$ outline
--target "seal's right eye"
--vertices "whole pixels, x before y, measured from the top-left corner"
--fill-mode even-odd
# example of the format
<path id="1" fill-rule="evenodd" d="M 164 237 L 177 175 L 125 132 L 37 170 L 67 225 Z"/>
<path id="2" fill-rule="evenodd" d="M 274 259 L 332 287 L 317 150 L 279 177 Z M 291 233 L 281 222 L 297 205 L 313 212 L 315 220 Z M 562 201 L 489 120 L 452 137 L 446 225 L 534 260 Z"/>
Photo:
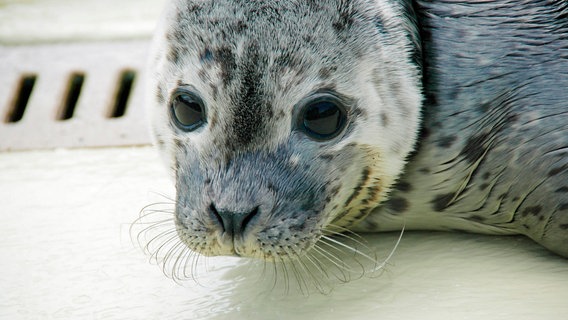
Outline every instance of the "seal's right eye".
<path id="1" fill-rule="evenodd" d="M 179 91 L 174 94 L 171 104 L 172 115 L 175 121 L 174 121 L 179 128 L 185 131 L 193 131 L 200 127 L 205 121 L 204 106 L 202 100 L 194 94 L 184 91 Z"/>

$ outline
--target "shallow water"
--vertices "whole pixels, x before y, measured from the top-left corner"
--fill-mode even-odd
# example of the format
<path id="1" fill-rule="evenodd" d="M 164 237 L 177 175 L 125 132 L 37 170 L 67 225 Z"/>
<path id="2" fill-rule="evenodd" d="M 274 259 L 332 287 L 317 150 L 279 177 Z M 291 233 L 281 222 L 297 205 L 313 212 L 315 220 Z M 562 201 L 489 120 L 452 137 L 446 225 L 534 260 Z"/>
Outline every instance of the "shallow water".
<path id="1" fill-rule="evenodd" d="M 153 263 L 130 239 L 130 226 L 144 206 L 174 193 L 171 184 L 154 149 L 148 148 L 120 148 L 116 149 L 0 153 L 0 233 L 2 237 L 0 244 L 0 318 L 8 319 L 336 319 L 564 319 L 568 311 L 568 264 L 565 259 L 555 257 L 525 238 L 418 232 L 406 232 L 384 271 L 344 284 L 336 284 L 330 293 L 322 294 L 314 290 L 308 295 L 294 288 L 292 280 L 289 291 L 281 280 L 275 288 L 268 268 L 262 276 L 263 266 L 243 259 L 223 257 L 199 260 L 198 284 L 190 280 L 178 285 L 162 273 L 160 266 Z M 367 245 L 381 258 L 387 257 L 399 237 L 397 233 L 366 235 Z"/>

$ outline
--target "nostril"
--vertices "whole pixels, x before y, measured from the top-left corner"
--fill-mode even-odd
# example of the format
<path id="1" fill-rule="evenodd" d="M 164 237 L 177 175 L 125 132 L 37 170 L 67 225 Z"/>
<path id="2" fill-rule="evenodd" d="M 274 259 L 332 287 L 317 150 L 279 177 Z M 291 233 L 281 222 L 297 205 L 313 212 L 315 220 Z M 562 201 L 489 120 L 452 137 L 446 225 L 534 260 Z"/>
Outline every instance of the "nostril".
<path id="1" fill-rule="evenodd" d="M 244 234 L 246 228 L 250 225 L 252 220 L 259 214 L 259 207 L 254 208 L 252 211 L 246 212 L 236 212 L 229 210 L 218 210 L 214 204 L 209 205 L 209 209 L 212 220 L 216 221 L 220 225 L 223 232 L 233 235 L 240 235 Z"/>
<path id="2" fill-rule="evenodd" d="M 221 227 L 223 232 L 226 232 L 225 225 L 223 218 L 219 213 L 213 203 L 211 203 L 209 207 L 210 215 L 212 215 L 215 221 L 215 218 Z"/>
<path id="3" fill-rule="evenodd" d="M 258 214 L 259 208 L 260 207 L 256 207 L 254 210 L 244 216 L 244 219 L 242 220 L 241 227 L 241 232 L 244 232 L 244 230 L 253 218 Z"/>

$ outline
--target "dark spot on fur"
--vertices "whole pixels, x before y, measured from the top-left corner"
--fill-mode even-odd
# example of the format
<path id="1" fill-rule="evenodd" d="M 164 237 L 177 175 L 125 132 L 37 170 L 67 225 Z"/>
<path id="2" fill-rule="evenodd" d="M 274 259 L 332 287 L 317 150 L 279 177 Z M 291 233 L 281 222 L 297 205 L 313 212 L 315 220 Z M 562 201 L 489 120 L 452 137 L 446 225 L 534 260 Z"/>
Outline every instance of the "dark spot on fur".
<path id="1" fill-rule="evenodd" d="M 267 188 L 270 191 L 274 193 L 277 193 L 278 191 L 278 190 L 274 185 L 273 183 L 268 183 Z"/>
<path id="2" fill-rule="evenodd" d="M 257 65 L 261 65 L 258 51 L 257 44 L 253 43 L 247 49 L 245 55 L 246 59 L 241 70 L 242 76 L 239 93 L 234 106 L 233 117 L 233 126 L 234 140 L 236 144 L 244 145 L 248 145 L 252 143 L 254 138 L 260 135 L 260 131 L 264 128 L 265 119 L 273 117 L 271 106 L 266 102 L 270 99 L 263 91 L 263 86 L 262 82 L 263 74 Z"/>
<path id="3" fill-rule="evenodd" d="M 398 197 L 396 197 L 388 200 L 386 204 L 387 207 L 392 210 L 398 213 L 401 213 L 407 210 L 409 206 L 409 202 L 406 199 Z"/>
<path id="4" fill-rule="evenodd" d="M 200 54 L 200 62 L 204 64 L 207 64 L 212 62 L 214 58 L 212 51 L 208 48 L 204 48 L 206 49 Z"/>
<path id="5" fill-rule="evenodd" d="M 357 221 L 362 219 L 368 215 L 370 213 L 371 209 L 372 208 L 364 208 L 360 210 L 359 211 L 356 215 L 355 215 L 351 217 L 352 221 Z"/>
<path id="6" fill-rule="evenodd" d="M 404 192 L 408 192 L 412 190 L 412 188 L 411 184 L 405 181 L 399 181 L 392 187 L 395 189 Z"/>
<path id="7" fill-rule="evenodd" d="M 333 27 L 337 32 L 341 32 L 350 28 L 354 21 L 353 16 L 352 9 L 350 6 L 350 2 L 344 1 L 346 2 L 341 3 L 339 9 L 338 7 L 339 16 L 337 21 L 333 23 Z"/>
<path id="8" fill-rule="evenodd" d="M 329 68 L 325 67 L 324 67 L 319 70 L 319 77 L 324 80 L 326 80 L 330 78 L 331 76 L 331 72 Z"/>
<path id="9" fill-rule="evenodd" d="M 362 186 L 360 185 L 357 186 L 353 188 L 353 193 L 349 196 L 344 205 L 345 207 L 349 205 L 360 193 L 362 189 Z"/>
<path id="10" fill-rule="evenodd" d="M 568 169 L 568 164 L 565 164 L 559 167 L 553 169 L 549 171 L 548 176 L 550 177 L 554 176 L 563 171 L 567 169 Z"/>
<path id="11" fill-rule="evenodd" d="M 448 193 L 446 194 L 442 194 L 435 197 L 431 202 L 433 210 L 437 211 L 438 212 L 444 211 L 450 204 L 455 195 L 454 193 Z"/>
<path id="12" fill-rule="evenodd" d="M 423 140 L 427 138 L 431 135 L 431 133 L 430 129 L 426 127 L 422 127 L 419 132 L 419 140 Z"/>
<path id="13" fill-rule="evenodd" d="M 364 168 L 361 175 L 361 178 L 358 185 L 352 190 L 354 190 L 353 192 L 346 201 L 344 206 L 347 207 L 360 193 L 369 178 L 371 172 L 369 168 Z"/>
<path id="14" fill-rule="evenodd" d="M 420 173 L 425 174 L 429 174 L 431 172 L 429 168 L 422 168 L 418 170 Z"/>
<path id="15" fill-rule="evenodd" d="M 162 139 L 157 139 L 157 143 L 159 147 L 159 148 L 163 149 L 165 146 L 165 141 Z"/>
<path id="16" fill-rule="evenodd" d="M 248 27 L 247 23 L 245 21 L 241 20 L 240 20 L 235 23 L 234 31 L 237 33 L 241 33 L 247 29 Z"/>
<path id="17" fill-rule="evenodd" d="M 469 217 L 469 221 L 470 220 L 477 222 L 482 223 L 486 221 L 486 220 L 487 219 L 482 216 L 477 215 L 473 215 Z"/>
<path id="18" fill-rule="evenodd" d="M 529 215 L 538 216 L 542 209 L 542 207 L 537 205 L 538 206 L 533 206 L 527 207 L 522 211 L 521 215 L 524 217 L 528 216 Z"/>
<path id="19" fill-rule="evenodd" d="M 478 110 L 483 113 L 487 112 L 491 108 L 491 104 L 489 103 L 483 103 L 479 105 Z"/>
<path id="20" fill-rule="evenodd" d="M 491 177 L 491 173 L 489 172 L 485 172 L 482 177 L 483 180 L 487 180 Z"/>
<path id="21" fill-rule="evenodd" d="M 525 224 L 522 225 L 525 229 L 530 230 L 531 229 L 529 225 Z"/>
<path id="22" fill-rule="evenodd" d="M 319 158 L 323 160 L 328 161 L 328 162 L 334 159 L 335 155 L 331 154 L 322 154 L 324 155 L 320 155 Z"/>
<path id="23" fill-rule="evenodd" d="M 389 120 L 390 120 L 387 114 L 383 112 L 380 116 L 381 116 L 381 123 L 383 127 L 387 127 L 389 124 Z"/>
<path id="24" fill-rule="evenodd" d="M 215 127 L 216 126 L 218 122 L 218 118 L 216 114 L 212 113 L 213 114 L 208 115 L 208 124 L 211 129 Z"/>
<path id="25" fill-rule="evenodd" d="M 338 194 L 340 189 L 341 189 L 341 185 L 338 185 L 334 187 L 330 190 L 329 195 L 333 197 L 337 195 Z"/>
<path id="26" fill-rule="evenodd" d="M 352 106 L 350 110 L 350 116 L 353 118 L 367 118 L 367 112 L 365 109 L 359 108 L 357 104 L 352 104 Z"/>
<path id="27" fill-rule="evenodd" d="M 301 65 L 301 61 L 299 60 L 298 56 L 288 51 L 281 54 L 275 58 L 274 63 L 274 64 L 277 68 L 276 69 L 278 72 L 283 69 L 292 69 L 297 68 Z"/>
<path id="28" fill-rule="evenodd" d="M 175 147 L 179 150 L 183 150 L 185 149 L 185 145 L 183 143 L 180 139 L 174 138 L 174 143 Z"/>
<path id="29" fill-rule="evenodd" d="M 198 72 L 198 77 L 199 77 L 201 81 L 206 82 L 207 80 L 207 71 L 206 73 L 205 69 L 201 68 Z"/>
<path id="30" fill-rule="evenodd" d="M 184 12 L 189 13 L 196 13 L 201 10 L 201 5 L 196 3 L 194 3 L 190 2 L 192 3 L 187 3 L 187 6 L 185 10 L 180 10 L 180 13 Z"/>
<path id="31" fill-rule="evenodd" d="M 437 145 L 442 148 L 450 148 L 457 139 L 458 138 L 454 135 L 450 136 L 441 137 L 437 142 Z"/>
<path id="32" fill-rule="evenodd" d="M 369 187 L 367 190 L 367 198 L 366 198 L 360 202 L 364 205 L 368 205 L 372 203 L 373 207 L 379 202 L 379 198 L 381 189 L 381 185 L 376 185 Z"/>
<path id="33" fill-rule="evenodd" d="M 568 203 L 564 203 L 562 204 L 558 207 L 558 211 L 561 211 L 568 210 Z"/>
<path id="34" fill-rule="evenodd" d="M 211 93 L 213 100 L 217 100 L 218 96 L 218 91 L 219 93 L 218 86 L 212 83 L 210 85 Z"/>
<path id="35" fill-rule="evenodd" d="M 485 145 L 488 140 L 490 139 L 490 135 L 487 133 L 483 133 L 476 135 L 469 138 L 466 144 L 462 150 L 460 154 L 462 156 L 471 163 L 475 162 L 480 159 L 487 149 Z"/>
<path id="36" fill-rule="evenodd" d="M 378 15 L 376 15 L 373 20 L 374 20 L 374 24 L 378 32 L 382 34 L 386 34 L 387 33 L 386 30 L 384 23 L 382 19 L 383 18 Z"/>
<path id="37" fill-rule="evenodd" d="M 560 224 L 559 227 L 560 229 L 564 230 L 568 230 L 568 224 Z"/>
<path id="38" fill-rule="evenodd" d="M 166 102 L 163 94 L 162 89 L 159 85 L 155 93 L 157 101 L 159 104 L 164 104 Z"/>
<path id="39" fill-rule="evenodd" d="M 568 186 L 564 186 L 560 188 L 555 191 L 557 193 L 564 193 L 568 192 Z"/>
<path id="40" fill-rule="evenodd" d="M 486 189 L 488 189 L 486 188 L 490 186 L 489 185 L 488 183 L 484 183 L 479 186 L 479 190 L 482 191 Z"/>
<path id="41" fill-rule="evenodd" d="M 215 50 L 214 55 L 216 62 L 220 64 L 221 74 L 221 79 L 225 85 L 229 83 L 233 79 L 235 71 L 237 67 L 235 55 L 229 46 L 224 46 Z"/>
<path id="42" fill-rule="evenodd" d="M 370 231 L 378 230 L 379 229 L 379 225 L 374 221 L 368 220 L 369 219 L 365 220 L 364 219 L 365 228 Z"/>
<path id="43" fill-rule="evenodd" d="M 180 54 L 178 48 L 174 45 L 173 45 L 169 48 L 166 59 L 167 57 L 168 62 L 175 64 L 177 64 L 179 60 L 179 56 Z"/>

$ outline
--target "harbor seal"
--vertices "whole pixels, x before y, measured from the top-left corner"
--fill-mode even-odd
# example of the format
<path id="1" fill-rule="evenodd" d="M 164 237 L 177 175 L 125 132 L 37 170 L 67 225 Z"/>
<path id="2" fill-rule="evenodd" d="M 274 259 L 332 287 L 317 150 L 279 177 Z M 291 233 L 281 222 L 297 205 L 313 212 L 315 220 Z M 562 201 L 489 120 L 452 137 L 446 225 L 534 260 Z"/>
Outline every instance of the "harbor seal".
<path id="1" fill-rule="evenodd" d="M 280 261 L 309 255 L 323 240 L 346 231 L 369 232 L 396 230 L 454 230 L 492 234 L 524 234 L 561 256 L 568 256 L 568 3 L 563 0 L 499 1 L 448 0 L 432 1 L 356 0 L 286 1 L 235 0 L 171 0 L 156 35 L 149 66 L 148 97 L 154 139 L 174 177 L 176 188 L 174 219 L 181 244 L 202 255 L 230 255 Z"/>

